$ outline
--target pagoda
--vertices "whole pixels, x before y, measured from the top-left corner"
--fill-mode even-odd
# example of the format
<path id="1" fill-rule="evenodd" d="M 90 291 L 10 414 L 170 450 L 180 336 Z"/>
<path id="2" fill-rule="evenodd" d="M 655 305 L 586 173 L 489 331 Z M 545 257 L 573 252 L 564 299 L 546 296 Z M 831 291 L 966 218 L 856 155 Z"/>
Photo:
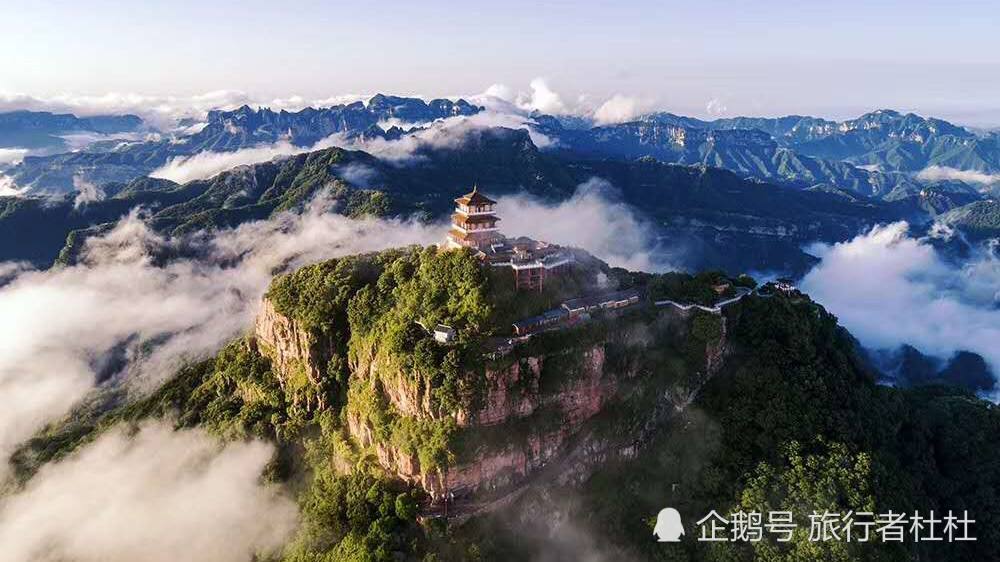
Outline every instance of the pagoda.
<path id="1" fill-rule="evenodd" d="M 478 192 L 478 187 L 474 186 L 473 191 L 455 200 L 456 208 L 452 217 L 452 224 L 447 236 L 447 248 L 469 247 L 478 250 L 485 251 L 493 245 L 504 242 L 504 237 L 499 231 L 496 223 L 500 220 L 495 213 L 495 201 Z"/>

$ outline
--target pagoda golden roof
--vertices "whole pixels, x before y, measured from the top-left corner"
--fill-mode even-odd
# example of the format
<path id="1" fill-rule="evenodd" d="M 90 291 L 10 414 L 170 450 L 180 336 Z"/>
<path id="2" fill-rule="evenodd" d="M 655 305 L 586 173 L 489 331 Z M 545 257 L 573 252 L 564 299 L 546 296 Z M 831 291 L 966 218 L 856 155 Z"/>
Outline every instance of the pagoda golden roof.
<path id="1" fill-rule="evenodd" d="M 495 204 L 497 202 L 481 194 L 478 190 L 478 186 L 474 186 L 473 191 L 458 198 L 454 201 L 459 204 L 476 207 Z"/>

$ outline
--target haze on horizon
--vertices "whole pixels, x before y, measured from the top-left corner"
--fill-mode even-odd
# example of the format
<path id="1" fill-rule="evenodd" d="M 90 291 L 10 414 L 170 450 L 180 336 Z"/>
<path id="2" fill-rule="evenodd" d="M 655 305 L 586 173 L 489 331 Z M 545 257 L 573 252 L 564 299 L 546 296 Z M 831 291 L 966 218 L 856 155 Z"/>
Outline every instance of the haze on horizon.
<path id="1" fill-rule="evenodd" d="M 535 77 L 544 77 L 569 110 L 596 106 L 616 95 L 629 97 L 644 107 L 697 116 L 809 114 L 831 118 L 849 118 L 877 108 L 893 108 L 980 126 L 1000 126 L 1000 34 L 995 33 L 996 5 L 991 1 L 961 0 L 947 4 L 893 0 L 871 3 L 858 0 L 810 5 L 784 0 L 748 5 L 730 0 L 698 2 L 612 2 L 597 0 L 471 4 L 437 0 L 414 3 L 386 0 L 374 7 L 366 3 L 305 1 L 294 3 L 177 0 L 167 3 L 126 3 L 104 0 L 84 4 L 66 1 L 24 3 L 0 0 L 0 52 L 4 53 L 0 101 L 18 94 L 43 98 L 120 93 L 185 96 L 235 89 L 259 100 L 295 96 L 319 100 L 346 93 L 365 94 L 381 92 L 429 97 L 477 94 L 498 83 L 523 92 Z"/>

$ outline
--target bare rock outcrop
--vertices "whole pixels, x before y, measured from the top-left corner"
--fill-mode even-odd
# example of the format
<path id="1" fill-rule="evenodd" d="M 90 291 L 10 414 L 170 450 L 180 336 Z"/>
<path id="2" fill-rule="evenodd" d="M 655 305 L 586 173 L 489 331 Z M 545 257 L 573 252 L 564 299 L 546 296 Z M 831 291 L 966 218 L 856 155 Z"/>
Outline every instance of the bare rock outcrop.
<path id="1" fill-rule="evenodd" d="M 255 337 L 262 352 L 270 358 L 282 385 L 286 386 L 291 378 L 300 373 L 304 374 L 312 383 L 318 383 L 321 379 L 320 365 L 322 365 L 322 346 L 309 331 L 305 329 L 295 320 L 278 312 L 271 301 L 265 297 L 255 322 Z"/>

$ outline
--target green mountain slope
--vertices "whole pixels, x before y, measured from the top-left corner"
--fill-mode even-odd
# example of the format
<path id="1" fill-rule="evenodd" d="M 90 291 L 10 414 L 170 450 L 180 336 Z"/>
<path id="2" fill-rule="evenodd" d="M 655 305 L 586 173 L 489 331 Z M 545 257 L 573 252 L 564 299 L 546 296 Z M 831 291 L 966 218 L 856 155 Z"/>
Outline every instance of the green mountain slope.
<path id="1" fill-rule="evenodd" d="M 321 560 L 577 560 L 595 556 L 649 560 L 902 560 L 988 560 L 1000 557 L 1000 469 L 994 459 L 1000 440 L 1000 414 L 991 404 L 954 389 L 934 387 L 906 390 L 877 386 L 852 339 L 823 308 L 796 292 L 746 297 L 717 315 L 658 309 L 647 303 L 618 313 L 596 314 L 590 321 L 522 343 L 503 359 L 483 357 L 485 337 L 503 332 L 501 318 L 522 300 L 468 253 L 403 249 L 318 263 L 276 280 L 267 296 L 274 307 L 259 318 L 255 336 L 235 341 L 212 359 L 185 367 L 154 393 L 131 403 L 108 388 L 79 412 L 27 442 L 13 458 L 22 480 L 51 458 L 56 460 L 111 426 L 167 415 L 179 427 L 203 426 L 226 440 L 253 435 L 274 441 L 280 449 L 265 477 L 297 486 L 303 528 L 279 559 L 290 562 Z M 810 542 L 808 516 L 813 510 L 930 511 L 967 510 L 974 519 L 975 543 Z M 430 501 L 436 475 L 478 458 L 503 458 L 507 451 L 548 455 L 528 473 L 509 473 L 497 488 L 517 492 L 497 497 L 488 487 L 459 493 L 448 518 Z M 790 542 L 698 543 L 695 521 L 712 510 L 791 510 L 800 526 Z M 686 536 L 681 544 L 657 544 L 651 535 L 656 513 L 669 505 L 683 514 Z M 295 319 L 296 341 L 309 343 L 296 363 L 267 340 L 270 322 Z M 459 328 L 459 340 L 450 346 L 436 343 L 412 321 L 447 322 Z M 668 278 L 637 275 L 596 264 L 614 282 L 648 288 Z M 400 479 L 394 458 L 407 457 L 429 478 L 419 481 Z M 495 424 L 469 424 L 503 404 L 513 419 Z M 568 284 L 538 297 L 560 299 L 559 291 L 595 290 Z M 519 384 L 495 384 L 518 364 Z M 540 400 L 530 413 L 518 405 L 524 399 Z M 684 283 L 714 283 L 711 276 Z M 404 400 L 413 389 L 420 400 Z M 552 306 L 539 300 L 526 306 Z"/>
<path id="2" fill-rule="evenodd" d="M 983 201 L 978 201 L 952 210 L 940 216 L 939 221 L 959 228 L 970 236 L 976 239 L 992 238 L 1000 236 L 1000 201 L 991 199 Z"/>
<path id="3" fill-rule="evenodd" d="M 861 197 L 846 198 L 835 193 L 800 191 L 744 180 L 724 170 L 669 165 L 653 160 L 569 160 L 537 150 L 525 130 L 490 129 L 468 139 L 460 149 L 417 152 L 420 159 L 405 168 L 388 164 L 369 155 L 335 148 L 235 169 L 206 180 L 193 181 L 181 186 L 161 180 L 143 179 L 107 186 L 108 198 L 77 207 L 71 198 L 32 202 L 10 202 L 0 221 L 0 256 L 46 265 L 56 258 L 72 230 L 81 230 L 63 256 L 69 260 L 91 228 L 113 221 L 138 204 L 149 210 L 157 230 L 178 233 L 232 226 L 299 206 L 322 189 L 330 189 L 341 201 L 343 214 L 416 215 L 437 220 L 451 211 L 454 197 L 475 183 L 495 195 L 525 192 L 553 205 L 566 199 L 583 183 L 596 176 L 610 181 L 633 210 L 678 245 L 699 248 L 688 253 L 690 268 L 722 267 L 735 272 L 766 268 L 802 271 L 812 262 L 798 247 L 814 240 L 836 241 L 848 238 L 875 223 L 898 219 L 911 210 Z M 12 242 L 21 225 L 31 223 L 44 234 L 27 244 Z M 363 168 L 371 179 L 359 185 L 350 171 Z"/>

